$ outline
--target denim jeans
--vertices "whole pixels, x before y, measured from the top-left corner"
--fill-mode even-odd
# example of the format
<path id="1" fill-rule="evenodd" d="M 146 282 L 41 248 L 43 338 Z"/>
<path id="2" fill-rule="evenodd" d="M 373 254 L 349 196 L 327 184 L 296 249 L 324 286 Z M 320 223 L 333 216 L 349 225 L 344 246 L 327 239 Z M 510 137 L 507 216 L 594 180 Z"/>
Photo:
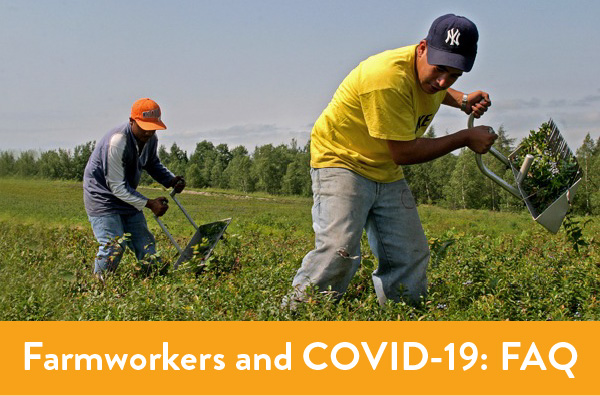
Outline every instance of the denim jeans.
<path id="1" fill-rule="evenodd" d="M 313 227 L 315 234 L 315 248 L 305 256 L 293 282 L 297 298 L 301 299 L 308 284 L 315 286 L 321 291 L 331 290 L 339 295 L 345 292 L 360 263 L 360 245 L 363 229 L 367 232 L 369 244 L 378 261 L 378 268 L 373 272 L 372 277 L 378 300 L 383 305 L 389 298 L 398 302 L 403 295 L 413 302 L 418 302 L 420 297 L 425 295 L 427 286 L 426 270 L 429 259 L 429 247 L 418 214 L 413 196 L 405 180 L 389 183 L 378 183 L 365 178 L 349 170 L 341 168 L 311 169 L 314 204 L 312 209 Z"/>
<path id="2" fill-rule="evenodd" d="M 95 236 L 100 245 L 95 261 L 94 273 L 101 273 L 107 270 L 114 271 L 117 267 L 121 259 L 123 253 L 126 246 L 130 247 L 138 260 L 142 260 L 146 255 L 152 255 L 156 253 L 155 242 L 154 237 L 149 230 L 143 212 L 139 212 L 132 215 L 121 215 L 117 214 L 94 217 L 89 215 L 89 219 Z M 129 238 L 121 243 L 117 243 L 116 239 L 121 237 L 126 233 L 130 234 Z"/>

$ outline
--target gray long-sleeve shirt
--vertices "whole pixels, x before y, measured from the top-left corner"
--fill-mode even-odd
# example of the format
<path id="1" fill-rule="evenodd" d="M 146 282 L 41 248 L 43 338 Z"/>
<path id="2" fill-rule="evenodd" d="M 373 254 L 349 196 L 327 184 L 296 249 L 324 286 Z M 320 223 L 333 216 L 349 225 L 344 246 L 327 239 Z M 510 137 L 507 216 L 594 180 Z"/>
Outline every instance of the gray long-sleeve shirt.
<path id="1" fill-rule="evenodd" d="M 170 185 L 174 176 L 160 161 L 157 154 L 158 140 L 156 135 L 152 136 L 140 152 L 135 138 L 128 122 L 111 130 L 98 142 L 88 161 L 83 177 L 84 205 L 89 216 L 101 216 L 111 214 L 133 214 L 143 209 L 148 199 L 136 190 L 141 176 L 142 169 L 146 170 L 156 181 L 166 187 Z"/>

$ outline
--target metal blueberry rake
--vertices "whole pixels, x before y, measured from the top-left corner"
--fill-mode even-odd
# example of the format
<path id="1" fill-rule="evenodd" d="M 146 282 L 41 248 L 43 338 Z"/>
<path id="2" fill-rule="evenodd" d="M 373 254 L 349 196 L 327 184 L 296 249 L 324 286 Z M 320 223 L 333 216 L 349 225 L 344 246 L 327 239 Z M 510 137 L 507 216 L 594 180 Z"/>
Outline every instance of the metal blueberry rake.
<path id="1" fill-rule="evenodd" d="M 514 185 L 509 183 L 489 170 L 485 165 L 480 154 L 476 154 L 476 161 L 481 172 L 514 196 L 523 200 L 534 220 L 554 234 L 558 231 L 570 207 L 573 198 L 581 179 L 582 172 L 575 157 L 554 122 L 550 119 L 535 137 L 530 133 L 533 144 L 520 146 L 507 158 L 493 147 L 488 152 L 511 169 L 515 180 Z M 473 114 L 468 119 L 468 128 L 473 127 Z M 545 175 L 544 179 L 535 176 L 538 172 Z"/>
<path id="2" fill-rule="evenodd" d="M 175 270 L 183 263 L 187 262 L 195 256 L 202 257 L 203 262 L 209 258 L 214 248 L 221 238 L 232 219 L 230 218 L 197 226 L 191 217 L 175 196 L 176 192 L 173 188 L 169 195 L 181 210 L 188 220 L 196 230 L 190 241 L 184 249 L 180 247 L 162 221 L 154 214 L 154 218 L 175 247 L 179 254 L 179 258 L 174 265 Z"/>

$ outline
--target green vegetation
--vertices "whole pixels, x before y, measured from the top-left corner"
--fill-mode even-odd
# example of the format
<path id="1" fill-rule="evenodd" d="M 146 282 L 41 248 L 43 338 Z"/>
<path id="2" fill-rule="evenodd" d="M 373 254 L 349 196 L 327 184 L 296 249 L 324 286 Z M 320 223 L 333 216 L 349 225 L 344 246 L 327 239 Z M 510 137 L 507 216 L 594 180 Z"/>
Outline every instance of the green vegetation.
<path id="1" fill-rule="evenodd" d="M 581 177 L 580 168 L 574 155 L 570 154 L 563 154 L 558 148 L 554 148 L 550 140 L 553 129 L 551 123 L 545 123 L 536 131 L 532 130 L 527 138 L 523 140 L 514 161 L 514 168 L 519 169 L 526 155 L 530 154 L 534 156 L 534 160 L 522 184 L 523 189 L 532 205 L 536 211 L 536 215 L 541 214 Z"/>
<path id="2" fill-rule="evenodd" d="M 227 145 L 200 141 L 189 156 L 174 143 L 169 150 L 161 145 L 158 156 L 172 172 L 185 176 L 189 187 L 180 199 L 198 224 L 233 217 L 228 232 L 206 264 L 193 260 L 176 271 L 148 276 L 130 253 L 125 255 L 117 272 L 101 283 L 91 275 L 97 246 L 83 208 L 81 178 L 95 142 L 84 143 L 73 150 L 25 151 L 17 154 L 0 150 L 0 189 L 5 200 L 0 208 L 0 320 L 595 320 L 600 318 L 598 298 L 600 276 L 600 138 L 595 141 L 588 134 L 575 154 L 583 174 L 573 209 L 558 235 L 552 235 L 531 220 L 522 203 L 478 172 L 473 152 L 466 150 L 426 163 L 403 168 L 420 209 L 420 214 L 430 243 L 429 294 L 419 307 L 390 303 L 382 309 L 377 303 L 370 277 L 377 263 L 363 238 L 362 265 L 341 302 L 331 301 L 327 294 L 313 293 L 308 304 L 300 304 L 296 311 L 281 307 L 281 301 L 291 290 L 291 281 L 302 259 L 314 244 L 310 211 L 309 145 L 258 146 L 251 155 L 242 145 L 230 150 Z M 185 246 L 195 232 L 174 205 L 163 219 L 181 246 Z M 149 226 L 157 237 L 162 261 L 168 265 L 176 261 L 176 251 L 149 215 Z M 534 186 L 563 186 L 563 182 L 545 168 L 531 168 Z M 500 125 L 495 147 L 506 156 L 515 149 L 514 142 Z M 483 156 L 489 169 L 510 181 L 514 175 L 497 160 Z M 146 175 L 142 177 L 142 192 L 151 197 L 167 194 Z M 526 149 L 543 135 L 534 133 L 522 144 Z M 551 188 L 535 195 L 541 199 L 545 193 L 555 193 Z M 432 127 L 425 137 L 436 137 Z"/>
<path id="3" fill-rule="evenodd" d="M 176 174 L 185 176 L 188 186 L 195 188 L 229 190 L 239 194 L 264 193 L 275 195 L 293 195 L 310 197 L 311 192 L 309 143 L 302 148 L 293 139 L 291 144 L 275 146 L 269 144 L 257 147 L 251 154 L 243 145 L 231 149 L 225 144 L 216 145 L 207 141 L 198 142 L 190 156 L 175 143 L 168 149 L 161 145 L 158 154 L 164 164 Z M 474 152 L 464 148 L 458 155 L 448 155 L 427 163 L 402 167 L 417 202 L 421 204 L 438 205 L 453 209 L 487 209 L 497 211 L 521 211 L 524 205 L 486 177 L 476 167 Z M 81 180 L 87 160 L 94 146 L 94 142 L 89 142 L 69 150 L 62 149 L 39 152 L 30 150 L 19 153 L 0 151 L 0 176 L 32 177 L 55 180 Z M 576 214 L 600 215 L 600 137 L 594 141 L 588 134 L 576 154 L 583 173 L 574 207 Z M 515 139 L 510 138 L 501 125 L 497 130 L 498 138 L 494 147 L 507 157 L 515 148 Z M 489 155 L 484 155 L 484 161 L 489 169 L 509 182 L 514 180 L 512 172 L 501 163 Z M 141 185 L 152 185 L 152 179 L 144 172 Z M 432 138 L 437 136 L 432 126 L 424 137 Z"/>
<path id="4" fill-rule="evenodd" d="M 97 246 L 83 208 L 81 182 L 0 178 L 0 187 L 4 200 L 0 210 L 0 320 L 596 320 L 600 318 L 599 294 L 600 288 L 600 220 L 596 217 L 579 217 L 582 224 L 589 220 L 580 236 L 586 243 L 576 251 L 564 230 L 555 235 L 546 232 L 523 211 L 516 213 L 466 209 L 452 210 L 426 205 L 420 207 L 420 214 L 430 243 L 432 255 L 429 273 L 429 295 L 419 307 L 390 303 L 382 308 L 377 304 L 370 275 L 377 264 L 365 241 L 362 246 L 363 265 L 339 304 L 318 293 L 294 311 L 281 307 L 282 298 L 290 291 L 292 279 L 303 257 L 313 246 L 310 212 L 311 198 L 235 195 L 195 190 L 181 195 L 181 202 L 199 224 L 233 216 L 228 232 L 200 273 L 189 270 L 200 265 L 194 262 L 166 275 L 143 276 L 131 252 L 125 255 L 117 272 L 108 276 L 104 285 L 91 276 Z M 163 219 L 183 246 L 194 231 L 180 212 L 173 206 Z M 168 264 L 175 261 L 175 249 L 148 215 L 149 225 L 157 237 L 162 261 Z M 143 188 L 142 192 L 152 197 L 165 194 L 161 189 Z"/>

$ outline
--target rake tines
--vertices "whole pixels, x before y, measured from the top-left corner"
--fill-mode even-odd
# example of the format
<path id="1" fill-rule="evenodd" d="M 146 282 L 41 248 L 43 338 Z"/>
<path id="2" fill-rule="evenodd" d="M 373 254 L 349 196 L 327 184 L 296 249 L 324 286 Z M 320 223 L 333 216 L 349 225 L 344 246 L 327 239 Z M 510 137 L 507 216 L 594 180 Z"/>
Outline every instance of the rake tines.
<path id="1" fill-rule="evenodd" d="M 581 170 L 575 157 L 552 119 L 547 123 L 543 124 L 539 131 L 531 131 L 530 136 L 507 158 L 493 147 L 488 151 L 497 159 L 512 169 L 515 180 L 515 185 L 509 183 L 488 169 L 483 162 L 480 154 L 476 154 L 476 162 L 482 173 L 515 197 L 523 200 L 534 220 L 553 233 L 557 233 L 570 206 L 572 198 L 581 179 Z M 467 123 L 469 129 L 473 127 L 474 116 L 472 114 Z"/>

